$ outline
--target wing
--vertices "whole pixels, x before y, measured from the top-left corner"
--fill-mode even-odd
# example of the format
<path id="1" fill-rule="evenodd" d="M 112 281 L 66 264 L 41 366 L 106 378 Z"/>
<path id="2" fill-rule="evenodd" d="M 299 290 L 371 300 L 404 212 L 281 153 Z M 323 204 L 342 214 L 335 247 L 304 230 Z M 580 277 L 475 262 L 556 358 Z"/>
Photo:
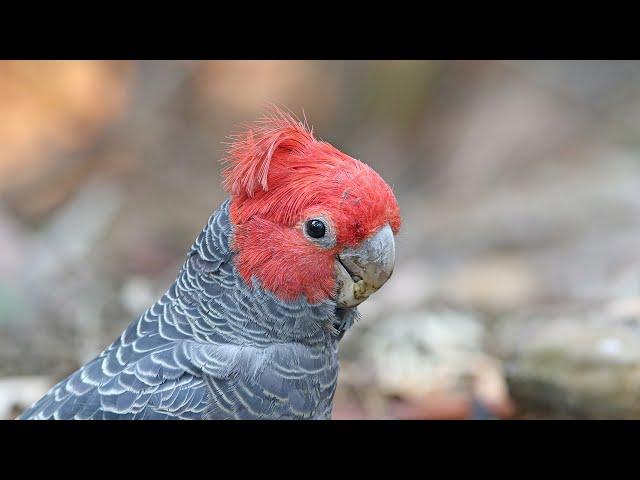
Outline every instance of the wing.
<path id="1" fill-rule="evenodd" d="M 295 419 L 330 418 L 333 396 L 337 382 L 338 368 L 336 351 L 329 352 L 322 349 L 315 350 L 301 344 L 291 343 L 281 343 L 272 345 L 266 348 L 245 346 L 236 351 L 216 352 L 207 352 L 210 360 L 213 354 L 214 360 L 232 368 L 223 370 L 216 369 L 214 364 L 207 364 L 214 367 L 204 378 L 211 394 L 211 402 L 205 413 L 205 417 L 211 419 L 258 419 L 262 418 L 275 419 Z M 224 359 L 224 355 L 233 355 L 232 359 L 228 358 Z"/>
<path id="2" fill-rule="evenodd" d="M 165 294 L 136 321 L 131 324 L 114 343 L 97 357 L 54 387 L 41 399 L 18 418 L 27 419 L 165 418 L 200 418 L 209 401 L 209 390 L 203 379 L 203 370 L 191 361 L 192 351 L 201 343 L 213 342 L 220 340 L 218 333 L 214 334 L 212 325 L 203 320 L 202 298 L 213 299 L 219 297 L 229 274 L 232 255 L 228 243 L 231 228 L 228 219 L 228 200 L 210 218 L 191 249 L 177 279 Z M 205 362 L 206 356 L 198 355 L 198 359 Z"/>
<path id="3" fill-rule="evenodd" d="M 318 325 L 328 316 L 326 304 L 311 308 L 306 304 L 282 303 L 269 294 L 247 288 L 234 270 L 229 242 L 231 231 L 228 215 L 228 201 L 212 216 L 192 247 L 177 279 L 167 292 L 135 322 L 131 324 L 113 344 L 93 360 L 61 382 L 22 415 L 20 419 L 134 419 L 327 418 L 330 414 L 338 367 L 336 345 L 318 341 L 313 348 L 294 340 L 324 334 Z M 273 342 L 268 337 L 274 331 L 293 335 L 289 342 Z"/>
<path id="4" fill-rule="evenodd" d="M 202 377 L 202 373 L 188 358 L 189 347 L 185 341 L 153 346 L 159 340 L 140 337 L 138 341 L 125 345 L 120 341 L 115 343 L 101 355 L 61 382 L 19 418 L 24 419 L 153 419 L 176 418 L 199 418 L 207 405 L 208 392 Z M 128 348 L 137 353 L 136 358 L 124 361 Z"/>
<path id="5" fill-rule="evenodd" d="M 102 354 L 60 383 L 19 418 L 24 419 L 189 419 L 328 418 L 336 382 L 337 367 L 327 369 L 327 358 L 320 353 L 314 355 L 303 346 L 292 344 L 273 345 L 267 348 L 231 345 L 215 345 L 189 340 L 183 340 L 145 353 L 135 361 L 122 365 L 118 357 L 125 355 L 127 346 L 118 341 Z M 133 342 L 134 350 L 146 348 L 149 344 Z"/>

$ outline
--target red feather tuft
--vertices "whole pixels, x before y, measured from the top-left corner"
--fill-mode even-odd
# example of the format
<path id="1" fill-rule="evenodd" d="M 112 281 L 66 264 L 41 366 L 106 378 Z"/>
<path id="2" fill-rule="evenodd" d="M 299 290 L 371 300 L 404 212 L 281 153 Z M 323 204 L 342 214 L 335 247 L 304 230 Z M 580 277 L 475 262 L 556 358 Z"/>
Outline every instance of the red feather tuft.
<path id="1" fill-rule="evenodd" d="M 236 136 L 227 153 L 227 157 L 222 161 L 229 166 L 223 171 L 224 179 L 223 185 L 228 192 L 236 196 L 245 194 L 252 198 L 260 187 L 264 192 L 268 191 L 268 176 L 271 163 L 275 156 L 304 152 L 307 148 L 315 142 L 312 132 L 303 124 L 276 106 L 272 106 L 269 113 L 253 124 L 247 125 L 246 130 L 242 133 Z"/>

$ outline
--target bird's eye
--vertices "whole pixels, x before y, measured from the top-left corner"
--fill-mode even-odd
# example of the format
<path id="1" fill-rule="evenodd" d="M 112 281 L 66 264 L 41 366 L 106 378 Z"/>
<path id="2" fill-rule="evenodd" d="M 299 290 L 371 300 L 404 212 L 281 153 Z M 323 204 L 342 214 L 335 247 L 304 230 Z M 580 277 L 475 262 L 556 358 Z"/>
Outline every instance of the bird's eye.
<path id="1" fill-rule="evenodd" d="M 326 232 L 326 227 L 324 223 L 320 220 L 316 219 L 313 219 L 306 222 L 305 227 L 306 232 L 309 237 L 317 239 L 324 237 Z"/>

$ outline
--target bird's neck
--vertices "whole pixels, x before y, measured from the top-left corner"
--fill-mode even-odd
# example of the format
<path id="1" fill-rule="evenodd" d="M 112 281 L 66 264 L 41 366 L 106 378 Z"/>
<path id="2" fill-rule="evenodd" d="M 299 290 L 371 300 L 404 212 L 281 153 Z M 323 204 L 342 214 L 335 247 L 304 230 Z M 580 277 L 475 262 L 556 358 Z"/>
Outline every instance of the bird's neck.
<path id="1" fill-rule="evenodd" d="M 233 232 L 233 227 L 229 219 L 229 201 L 225 201 L 211 217 L 194 243 L 176 281 L 175 288 L 177 300 L 185 311 L 184 318 L 190 323 L 195 335 L 221 342 L 248 344 L 259 344 L 276 342 L 298 342 L 307 344 L 334 343 L 341 337 L 341 333 L 352 324 L 357 312 L 353 309 L 337 309 L 334 302 L 327 300 L 312 304 L 303 297 L 290 301 L 283 301 L 262 287 L 254 277 L 248 285 L 237 270 L 234 262 L 235 254 L 231 248 Z"/>

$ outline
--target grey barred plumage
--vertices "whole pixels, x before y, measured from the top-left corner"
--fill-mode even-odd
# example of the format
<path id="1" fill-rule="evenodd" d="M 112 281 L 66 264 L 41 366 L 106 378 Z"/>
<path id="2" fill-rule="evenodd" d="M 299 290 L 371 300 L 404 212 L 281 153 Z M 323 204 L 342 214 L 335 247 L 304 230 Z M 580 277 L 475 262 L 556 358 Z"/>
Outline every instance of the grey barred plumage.
<path id="1" fill-rule="evenodd" d="M 229 217 L 228 199 L 211 217 L 191 248 L 176 280 L 162 297 L 124 331 L 120 337 L 97 357 L 57 385 L 18 418 L 25 419 L 330 419 L 338 372 L 338 343 L 342 333 L 352 325 L 357 315 L 356 308 L 336 308 L 335 302 L 327 300 L 311 305 L 304 297 L 292 302 L 285 302 L 261 288 L 256 278 L 249 287 L 236 270 L 233 260 L 235 254 L 230 247 L 233 230 Z"/>

